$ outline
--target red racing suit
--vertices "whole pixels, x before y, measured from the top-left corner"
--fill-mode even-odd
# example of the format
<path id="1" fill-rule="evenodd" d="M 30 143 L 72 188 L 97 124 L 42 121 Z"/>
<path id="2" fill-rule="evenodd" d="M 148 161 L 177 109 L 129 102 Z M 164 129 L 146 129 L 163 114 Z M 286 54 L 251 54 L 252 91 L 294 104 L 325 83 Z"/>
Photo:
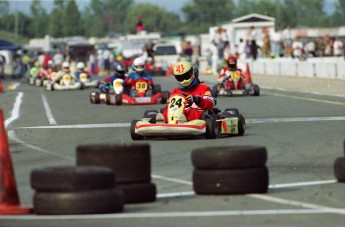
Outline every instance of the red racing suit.
<path id="1" fill-rule="evenodd" d="M 242 88 L 245 78 L 243 73 L 241 69 L 237 68 L 235 70 L 231 70 L 228 66 L 224 68 L 223 68 L 218 76 L 219 77 L 217 79 L 219 83 L 223 84 L 224 88 L 227 90 L 231 89 L 230 88 L 231 81 L 225 79 L 231 78 L 230 77 L 230 73 L 233 72 L 238 72 L 240 74 L 241 78 L 238 82 L 238 87 L 241 88 Z M 225 80 L 227 81 L 224 81 Z"/>
<path id="2" fill-rule="evenodd" d="M 207 85 L 199 83 L 194 87 L 188 90 L 183 90 L 179 88 L 176 88 L 171 91 L 170 94 L 171 95 L 178 93 L 184 93 L 188 95 L 190 95 L 197 96 L 201 98 L 201 102 L 198 105 L 194 103 L 191 105 L 187 105 L 185 111 L 185 115 L 187 119 L 187 121 L 189 121 L 197 119 L 202 119 L 203 113 L 205 110 L 209 110 L 215 106 L 215 101 L 211 93 L 210 89 Z M 167 107 L 163 112 L 163 117 L 164 115 L 165 122 L 167 122 Z"/>

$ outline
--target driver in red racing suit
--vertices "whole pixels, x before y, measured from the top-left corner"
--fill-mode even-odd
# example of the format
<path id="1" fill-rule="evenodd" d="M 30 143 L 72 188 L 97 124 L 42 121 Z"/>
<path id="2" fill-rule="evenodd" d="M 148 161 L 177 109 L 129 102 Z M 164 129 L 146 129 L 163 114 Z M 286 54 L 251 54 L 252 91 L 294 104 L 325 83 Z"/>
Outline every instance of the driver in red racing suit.
<path id="1" fill-rule="evenodd" d="M 237 68 L 237 61 L 236 57 L 231 56 L 227 61 L 227 66 L 222 69 L 217 79 L 219 83 L 218 86 L 217 92 L 218 92 L 221 94 L 226 91 L 226 90 L 230 90 L 231 83 L 230 79 L 231 81 L 230 75 L 231 77 L 231 72 L 235 72 L 239 73 L 240 77 L 241 77 L 239 81 L 238 82 L 238 86 L 239 88 L 243 88 L 244 86 L 244 82 L 245 78 L 241 69 Z M 225 87 L 225 91 L 224 90 Z"/>
<path id="2" fill-rule="evenodd" d="M 195 76 L 193 67 L 190 62 L 184 61 L 179 61 L 174 67 L 173 71 L 175 78 L 179 83 L 177 88 L 173 89 L 170 93 L 170 96 L 174 94 L 179 93 L 185 94 L 188 103 L 185 110 L 185 116 L 180 116 L 185 119 L 179 119 L 180 123 L 193 120 L 198 119 L 202 119 L 204 111 L 209 110 L 215 106 L 215 100 L 212 95 L 210 89 L 207 85 L 200 83 L 199 79 Z M 163 114 L 159 113 L 156 116 L 156 122 L 164 121 L 167 122 L 167 108 L 164 109 Z"/>

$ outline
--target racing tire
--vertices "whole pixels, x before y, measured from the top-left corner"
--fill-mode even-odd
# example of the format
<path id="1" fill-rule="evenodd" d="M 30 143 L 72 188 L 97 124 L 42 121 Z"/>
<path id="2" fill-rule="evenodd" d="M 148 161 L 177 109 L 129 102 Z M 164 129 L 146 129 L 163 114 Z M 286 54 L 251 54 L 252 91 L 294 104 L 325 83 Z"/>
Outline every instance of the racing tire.
<path id="1" fill-rule="evenodd" d="M 133 183 L 131 184 L 116 184 L 116 187 L 120 189 L 124 192 L 124 200 L 126 204 L 129 203 L 144 203 L 153 202 L 156 200 L 156 196 L 157 192 L 156 185 L 152 183 Z"/>
<path id="2" fill-rule="evenodd" d="M 161 85 L 159 84 L 155 84 L 154 87 L 154 94 L 161 93 Z"/>
<path id="3" fill-rule="evenodd" d="M 38 214 L 53 215 L 60 215 L 67 214 L 65 215 L 76 214 L 91 214 L 114 213 L 118 213 L 123 211 L 124 207 L 124 194 L 122 190 L 116 189 L 109 189 L 105 190 L 84 191 L 80 192 L 35 192 L 33 201 L 34 209 L 34 213 Z"/>
<path id="4" fill-rule="evenodd" d="M 155 117 L 158 113 L 158 111 L 156 110 L 146 110 L 144 113 L 143 118 L 151 118 Z"/>
<path id="5" fill-rule="evenodd" d="M 81 90 L 85 89 L 85 87 L 86 87 L 84 83 L 81 82 L 80 89 Z"/>
<path id="6" fill-rule="evenodd" d="M 95 102 L 95 92 L 90 92 L 89 96 L 90 102 L 90 103 L 94 104 Z"/>
<path id="7" fill-rule="evenodd" d="M 260 89 L 258 85 L 254 84 L 252 85 L 253 93 L 251 96 L 259 96 L 260 94 Z"/>
<path id="8" fill-rule="evenodd" d="M 162 95 L 161 102 L 161 104 L 166 104 L 168 99 L 169 99 L 170 95 L 170 92 L 166 91 L 163 91 L 161 95 Z"/>
<path id="9" fill-rule="evenodd" d="M 130 129 L 130 133 L 132 140 L 143 140 L 144 137 L 136 133 L 135 134 L 135 129 L 136 123 L 139 121 L 137 120 L 133 120 L 131 123 Z"/>
<path id="10" fill-rule="evenodd" d="M 115 95 L 113 94 L 108 93 L 107 95 L 106 93 L 106 104 L 109 105 L 114 105 L 115 103 Z"/>
<path id="11" fill-rule="evenodd" d="M 116 94 L 115 97 L 115 104 L 118 105 L 122 105 L 122 94 Z"/>
<path id="12" fill-rule="evenodd" d="M 246 123 L 245 122 L 245 117 L 244 119 L 243 115 L 239 114 L 234 116 L 238 117 L 238 132 L 237 136 L 243 136 L 245 132 Z"/>
<path id="13" fill-rule="evenodd" d="M 239 114 L 240 113 L 238 109 L 236 108 L 228 108 L 223 111 L 226 112 L 227 112 L 231 114 Z"/>
<path id="14" fill-rule="evenodd" d="M 31 187 L 37 191 L 44 192 L 70 192 L 90 190 L 101 189 L 109 189 L 113 188 L 115 179 L 113 170 L 109 168 L 98 166 L 59 166 L 57 167 L 49 167 L 38 169 L 34 169 L 31 173 L 30 182 L 31 180 Z"/>
<path id="15" fill-rule="evenodd" d="M 193 172 L 193 188 L 196 194 L 227 194 L 225 195 L 234 194 L 264 193 L 268 191 L 269 180 L 269 176 L 267 167 L 260 167 L 260 168 L 221 170 L 199 170 L 195 169 Z"/>
<path id="16" fill-rule="evenodd" d="M 336 178 L 338 182 L 344 182 L 345 184 L 345 157 L 339 157 L 335 160 L 334 165 L 334 172 L 335 178 Z"/>
<path id="17" fill-rule="evenodd" d="M 193 166 L 197 169 L 204 170 L 211 170 L 234 169 L 255 168 L 264 167 L 267 161 L 267 152 L 266 147 L 258 146 L 227 146 L 225 147 L 210 147 L 194 149 L 191 154 L 191 158 Z"/>
<path id="18" fill-rule="evenodd" d="M 101 103 L 100 98 L 100 94 L 101 93 L 97 92 L 95 94 L 95 104 L 100 104 Z"/>
<path id="19" fill-rule="evenodd" d="M 77 166 L 102 166 L 107 167 L 113 170 L 115 175 L 115 182 L 118 183 L 151 182 L 151 167 L 150 144 L 133 144 L 129 145 L 115 144 L 108 144 L 106 145 L 83 145 L 77 146 Z"/>
<path id="20" fill-rule="evenodd" d="M 213 118 L 207 118 L 209 119 L 205 119 L 206 125 L 206 129 L 205 138 L 208 139 L 215 139 L 217 138 L 218 130 L 216 122 Z"/>

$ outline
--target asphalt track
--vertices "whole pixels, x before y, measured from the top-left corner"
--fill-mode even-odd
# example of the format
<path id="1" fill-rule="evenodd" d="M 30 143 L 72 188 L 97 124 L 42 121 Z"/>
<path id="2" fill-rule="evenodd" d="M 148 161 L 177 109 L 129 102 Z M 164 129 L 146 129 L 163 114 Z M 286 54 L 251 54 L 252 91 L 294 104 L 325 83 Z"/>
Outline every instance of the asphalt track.
<path id="1" fill-rule="evenodd" d="M 344 155 L 345 119 L 345 81 L 308 79 L 304 81 L 293 78 L 275 78 L 264 76 L 257 76 L 252 79 L 261 86 L 261 95 L 257 97 L 218 97 L 218 108 L 238 108 L 245 117 L 248 126 L 244 136 L 211 140 L 201 139 L 183 140 L 177 139 L 171 140 L 153 139 L 136 142 L 132 141 L 129 134 L 129 123 L 134 119 L 140 119 L 144 110 L 160 109 L 164 105 L 144 106 L 118 106 L 96 105 L 89 103 L 89 92 L 93 89 L 73 91 L 58 91 L 50 92 L 13 80 L 3 80 L 5 92 L 0 94 L 0 106 L 4 111 L 15 175 L 22 206 L 32 206 L 33 192 L 29 182 L 30 171 L 35 168 L 59 165 L 75 165 L 75 147 L 80 144 L 139 143 L 149 143 L 151 147 L 152 169 L 152 181 L 156 184 L 158 192 L 157 201 L 153 203 L 126 205 L 123 214 L 94 215 L 45 216 L 41 215 L 0 216 L 0 226 L 50 227 L 75 226 L 182 226 L 319 226 L 345 226 L 345 183 L 336 183 L 333 171 L 333 163 L 336 158 Z M 194 195 L 192 185 L 192 167 L 190 153 L 194 149 L 202 146 L 262 145 L 267 147 L 270 188 L 268 194 L 258 194 L 227 196 L 204 196 Z M 163 90 L 170 90 L 177 84 L 172 77 L 155 77 L 155 82 L 161 84 Z M 207 83 L 213 85 L 211 76 L 201 76 Z"/>

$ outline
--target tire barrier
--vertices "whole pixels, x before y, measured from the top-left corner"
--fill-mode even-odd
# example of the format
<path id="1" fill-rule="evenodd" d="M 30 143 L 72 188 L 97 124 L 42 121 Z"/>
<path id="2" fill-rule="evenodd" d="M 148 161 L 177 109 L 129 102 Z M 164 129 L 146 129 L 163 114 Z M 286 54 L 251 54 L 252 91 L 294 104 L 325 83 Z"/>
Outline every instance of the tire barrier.
<path id="1" fill-rule="evenodd" d="M 193 187 L 196 194 L 221 194 L 223 195 L 257 193 L 265 193 L 268 191 L 269 179 L 269 173 L 268 169 L 265 165 L 267 160 L 267 152 L 265 147 L 257 146 L 231 146 L 229 147 L 213 147 L 201 148 L 193 150 L 191 155 L 192 163 L 194 167 L 193 176 Z"/>
<path id="2" fill-rule="evenodd" d="M 31 173 L 31 186 L 35 191 L 33 202 L 34 206 L 34 213 L 39 214 L 56 214 L 60 215 L 67 214 L 90 214 L 113 213 L 123 212 L 124 206 L 124 196 L 123 191 L 114 187 L 114 172 L 108 168 L 97 166 L 61 166 L 57 167 L 47 167 L 39 169 L 34 169 Z"/>
<path id="3" fill-rule="evenodd" d="M 124 193 L 125 203 L 142 203 L 155 201 L 156 197 L 156 186 L 151 181 L 151 167 L 150 144 L 139 144 L 125 145 L 109 144 L 107 145 L 81 145 L 77 147 L 77 166 L 83 166 L 94 165 L 107 167 L 113 170 L 115 174 L 115 187 L 122 189 Z"/>
<path id="4" fill-rule="evenodd" d="M 342 156 L 343 157 L 338 157 L 335 161 L 333 167 L 334 175 L 338 182 L 342 182 L 345 183 L 345 156 Z M 345 155 L 345 139 L 343 142 L 343 146 L 344 154 Z"/>

